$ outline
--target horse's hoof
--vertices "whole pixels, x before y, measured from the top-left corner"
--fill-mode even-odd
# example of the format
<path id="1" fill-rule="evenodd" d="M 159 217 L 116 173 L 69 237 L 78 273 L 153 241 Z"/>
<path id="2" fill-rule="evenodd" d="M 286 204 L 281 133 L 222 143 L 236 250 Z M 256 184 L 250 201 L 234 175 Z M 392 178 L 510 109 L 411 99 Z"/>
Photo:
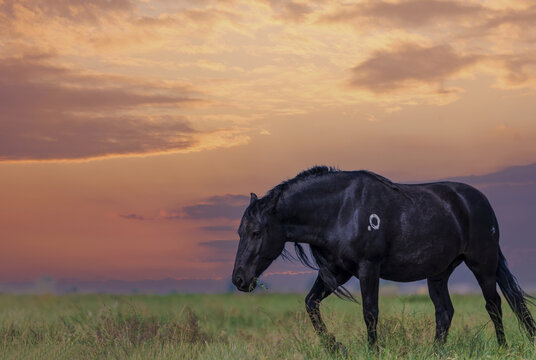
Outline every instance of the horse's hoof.
<path id="1" fill-rule="evenodd" d="M 334 355 L 341 355 L 341 356 L 346 358 L 348 354 L 346 348 L 342 343 L 335 341 L 327 346 L 329 352 Z"/>
<path id="2" fill-rule="evenodd" d="M 436 336 L 433 343 L 434 347 L 439 348 L 443 347 L 445 345 L 446 341 L 446 337 L 438 337 Z"/>
<path id="3" fill-rule="evenodd" d="M 380 350 L 377 342 L 374 343 L 370 344 L 369 343 L 369 347 L 370 351 L 374 353 L 375 354 L 379 354 Z"/>
<path id="4" fill-rule="evenodd" d="M 327 351 L 334 355 L 342 355 L 343 357 L 347 357 L 347 351 L 344 345 L 336 340 L 334 336 L 330 334 L 323 339 L 323 344 Z"/>
<path id="5" fill-rule="evenodd" d="M 343 357 L 346 358 L 347 358 L 348 354 L 347 350 L 343 344 L 339 342 L 336 342 L 335 347 L 334 353 L 339 354 Z"/>

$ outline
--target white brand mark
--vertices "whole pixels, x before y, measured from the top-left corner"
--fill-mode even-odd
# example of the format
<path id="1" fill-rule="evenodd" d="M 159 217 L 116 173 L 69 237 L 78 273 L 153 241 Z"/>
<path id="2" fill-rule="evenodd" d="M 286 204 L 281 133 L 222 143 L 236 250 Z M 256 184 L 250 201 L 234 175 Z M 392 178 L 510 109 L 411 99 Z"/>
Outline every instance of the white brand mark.
<path id="1" fill-rule="evenodd" d="M 371 214 L 369 218 L 369 222 L 368 231 L 371 231 L 371 229 L 378 230 L 380 226 L 380 219 L 378 215 L 376 214 Z"/>

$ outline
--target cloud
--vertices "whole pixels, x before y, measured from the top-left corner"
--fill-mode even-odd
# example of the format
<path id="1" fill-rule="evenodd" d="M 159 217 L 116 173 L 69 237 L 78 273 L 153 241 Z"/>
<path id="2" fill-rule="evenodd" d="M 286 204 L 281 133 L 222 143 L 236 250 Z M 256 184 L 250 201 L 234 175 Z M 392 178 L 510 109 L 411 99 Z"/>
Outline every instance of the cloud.
<path id="1" fill-rule="evenodd" d="M 180 118 L 155 119 L 153 123 L 142 117 L 84 117 L 53 112 L 42 114 L 32 112 L 12 114 L 19 117 L 9 119 L 10 122 L 0 121 L 0 160 L 59 160 L 88 159 L 106 156 L 121 155 L 146 154 L 191 148 L 197 144 L 194 131 L 190 127 L 189 123 Z"/>
<path id="2" fill-rule="evenodd" d="M 0 73 L 5 75 L 0 78 L 0 106 L 3 111 L 12 109 L 28 111 L 32 109 L 49 111 L 66 110 L 99 110 L 105 108 L 111 108 L 115 109 L 140 105 L 178 105 L 189 102 L 198 102 L 186 88 L 169 90 L 165 88 L 147 84 L 137 84 L 124 77 L 110 77 L 95 75 L 87 75 L 68 68 L 50 64 L 49 61 L 54 59 L 53 55 L 36 52 L 12 58 L 0 58 Z M 131 90 L 139 86 L 143 87 L 139 91 Z"/>
<path id="3" fill-rule="evenodd" d="M 227 231 L 231 231 L 235 232 L 237 229 L 237 227 L 236 226 L 218 225 L 214 225 L 212 226 L 205 226 L 201 227 L 202 230 L 207 231 L 214 232 Z"/>
<path id="4" fill-rule="evenodd" d="M 198 243 L 198 245 L 210 249 L 210 255 L 202 260 L 205 262 L 229 262 L 233 261 L 238 247 L 238 240 L 214 240 L 210 241 L 203 241 Z"/>
<path id="5" fill-rule="evenodd" d="M 154 105 L 179 106 L 189 101 L 186 93 L 170 93 L 166 89 L 146 88 L 144 93 L 129 90 L 126 83 L 113 87 L 101 87 L 85 86 L 83 82 L 75 86 L 61 83 L 77 78 L 68 69 L 46 65 L 32 59 L 0 59 L 0 73 L 7 74 L 0 81 L 0 160 L 74 159 L 98 157 L 111 154 L 115 155 L 164 151 L 174 149 L 183 149 L 195 145 L 195 132 L 185 118 L 178 116 L 152 116 L 130 115 L 118 113 L 120 109 L 134 109 L 144 106 Z M 41 82 L 31 81 L 38 78 Z"/>
<path id="6" fill-rule="evenodd" d="M 477 62 L 480 58 L 475 55 L 458 55 L 450 45 L 439 45 L 427 47 L 405 42 L 393 50 L 381 50 L 374 53 L 366 60 L 351 69 L 353 74 L 350 84 L 352 87 L 365 89 L 377 93 L 388 92 L 411 86 L 416 83 L 436 85 L 441 91 L 441 83 Z"/>
<path id="7" fill-rule="evenodd" d="M 270 6 L 272 10 L 276 13 L 278 17 L 285 20 L 298 21 L 303 20 L 307 15 L 313 11 L 310 5 L 306 2 L 300 2 L 293 0 L 258 0 L 261 2 L 266 4 Z"/>
<path id="8" fill-rule="evenodd" d="M 76 22 L 83 22 L 98 23 L 102 18 L 112 14 L 130 12 L 134 9 L 134 5 L 132 1 L 128 0 L 93 0 L 89 1 L 85 0 L 27 0 L 23 1 L 9 0 L 0 1 L 0 12 L 12 18 L 14 14 L 22 9 L 35 13 L 39 13 L 49 17 L 56 17 L 70 20 Z"/>
<path id="9" fill-rule="evenodd" d="M 480 5 L 457 1 L 423 0 L 412 0 L 408 1 L 393 2 L 379 1 L 372 1 L 361 3 L 344 5 L 332 13 L 324 15 L 320 17 L 320 22 L 337 23 L 358 23 L 365 20 L 368 24 L 379 26 L 393 25 L 402 26 L 421 26 L 430 24 L 437 25 L 438 21 L 459 19 L 461 17 L 475 17 L 489 12 L 489 10 Z"/>
<path id="10" fill-rule="evenodd" d="M 164 216 L 169 219 L 175 219 L 186 218 L 199 220 L 202 219 L 213 219 L 220 218 L 232 220 L 240 219 L 249 202 L 249 197 L 244 195 L 228 194 L 220 196 L 212 196 L 196 204 L 187 206 L 165 213 Z"/>
<path id="11" fill-rule="evenodd" d="M 146 16 L 138 17 L 135 21 L 136 24 L 150 27 L 155 26 L 186 25 L 184 24 L 195 25 L 196 27 L 213 26 L 218 23 L 225 22 L 234 22 L 238 21 L 242 18 L 238 13 L 223 9 L 209 8 L 194 8 L 192 9 L 181 9 L 172 13 L 166 13 L 158 17 L 150 16 Z"/>
<path id="12" fill-rule="evenodd" d="M 93 0 L 89 1 L 77 0 L 61 0 L 57 2 L 50 0 L 29 0 L 21 1 L 5 0 L 0 2 L 0 35 L 4 35 L 9 39 L 9 43 L 18 42 L 28 45 L 40 45 L 59 50 L 61 54 L 77 58 L 86 57 L 85 65 L 91 64 L 95 59 L 102 60 L 109 54 L 113 54 L 122 59 L 132 59 L 132 55 L 138 59 L 148 51 L 160 52 L 164 49 L 180 52 L 215 52 L 215 47 L 226 48 L 214 38 L 224 30 L 240 28 L 241 12 L 221 1 L 211 3 L 187 2 L 172 2 L 157 4 L 131 0 Z"/>
<path id="13" fill-rule="evenodd" d="M 249 197 L 244 195 L 227 194 L 222 196 L 213 196 L 200 203 L 194 205 L 186 206 L 182 208 L 185 217 L 193 219 L 211 219 L 216 218 L 237 219 L 241 218 L 245 209 L 249 203 Z"/>
<path id="14" fill-rule="evenodd" d="M 499 27 L 503 25 L 511 25 L 525 29 L 525 27 L 532 27 L 536 21 L 536 5 L 533 5 L 523 9 L 510 9 L 499 12 L 497 16 L 495 16 L 487 21 L 484 26 L 486 28 L 494 28 Z"/>
<path id="15" fill-rule="evenodd" d="M 186 86 L 153 83 L 124 77 L 85 73 L 64 67 L 50 64 L 55 56 L 45 53 L 35 52 L 11 58 L 0 58 L 0 112 L 0 161 L 43 160 L 66 160 L 87 159 L 109 156 L 129 155 L 198 150 L 243 143 L 248 140 L 232 129 L 222 129 L 202 132 L 194 130 L 189 119 L 177 113 L 179 109 L 203 103 L 199 97 L 200 93 Z"/>
<path id="16" fill-rule="evenodd" d="M 500 81 L 499 85 L 508 88 L 514 87 L 531 86 L 536 87 L 536 51 L 535 53 L 513 54 L 503 56 L 499 56 L 496 58 L 499 65 L 500 69 L 504 74 Z"/>
<path id="17" fill-rule="evenodd" d="M 129 214 L 119 214 L 119 216 L 125 219 L 130 220 L 137 220 L 141 221 L 146 220 L 146 218 L 140 215 L 134 214 L 136 213 L 133 213 Z"/>
<path id="18" fill-rule="evenodd" d="M 233 249 L 237 250 L 236 249 L 238 245 L 238 240 L 234 239 L 236 240 L 220 240 L 204 241 L 197 243 L 201 246 L 208 247 L 215 249 L 226 250 Z"/>

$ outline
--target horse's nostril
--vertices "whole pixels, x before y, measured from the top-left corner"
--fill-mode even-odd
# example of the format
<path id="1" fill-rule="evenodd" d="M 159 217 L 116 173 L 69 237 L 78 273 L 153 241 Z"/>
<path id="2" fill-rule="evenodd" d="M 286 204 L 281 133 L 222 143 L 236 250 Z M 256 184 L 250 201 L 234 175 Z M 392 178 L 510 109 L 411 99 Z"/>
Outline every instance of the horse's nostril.
<path id="1" fill-rule="evenodd" d="M 237 288 L 244 288 L 245 282 L 242 276 L 236 276 L 233 281 Z"/>

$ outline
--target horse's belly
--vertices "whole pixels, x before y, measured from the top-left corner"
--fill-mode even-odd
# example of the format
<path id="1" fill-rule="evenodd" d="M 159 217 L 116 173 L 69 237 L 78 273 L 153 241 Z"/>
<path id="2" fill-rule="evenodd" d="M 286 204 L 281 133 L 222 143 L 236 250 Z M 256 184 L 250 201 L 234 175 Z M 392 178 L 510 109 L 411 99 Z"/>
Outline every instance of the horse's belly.
<path id="1" fill-rule="evenodd" d="M 444 208 L 431 206 L 434 204 L 425 204 L 410 213 L 402 213 L 400 217 L 399 226 L 386 236 L 387 244 L 386 253 L 381 265 L 380 276 L 385 279 L 404 282 L 420 280 L 437 276 L 446 270 L 463 251 L 463 234 L 454 215 Z"/>
<path id="2" fill-rule="evenodd" d="M 453 258 L 451 262 L 438 264 L 432 262 L 428 263 L 411 264 L 407 263 L 398 263 L 384 264 L 380 271 L 380 276 L 382 279 L 399 282 L 409 282 L 421 280 L 437 276 L 447 269 L 448 267 L 454 260 Z"/>
<path id="3" fill-rule="evenodd" d="M 437 238 L 432 237 L 421 241 L 407 242 L 407 246 L 398 246 L 393 248 L 381 264 L 380 275 L 383 279 L 402 282 L 416 281 L 437 276 L 448 269 L 449 267 L 461 253 L 461 240 L 455 237 Z"/>

